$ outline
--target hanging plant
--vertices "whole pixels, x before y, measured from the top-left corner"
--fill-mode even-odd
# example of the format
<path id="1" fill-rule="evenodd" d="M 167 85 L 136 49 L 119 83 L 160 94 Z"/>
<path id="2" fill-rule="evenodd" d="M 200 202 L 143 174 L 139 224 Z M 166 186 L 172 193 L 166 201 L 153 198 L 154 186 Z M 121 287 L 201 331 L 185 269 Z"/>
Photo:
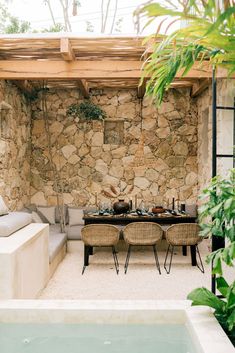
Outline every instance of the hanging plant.
<path id="1" fill-rule="evenodd" d="M 89 120 L 103 120 L 106 116 L 106 114 L 101 108 L 89 101 L 85 101 L 79 104 L 73 104 L 69 106 L 67 110 L 67 114 L 74 117 L 81 116 L 86 119 Z"/>

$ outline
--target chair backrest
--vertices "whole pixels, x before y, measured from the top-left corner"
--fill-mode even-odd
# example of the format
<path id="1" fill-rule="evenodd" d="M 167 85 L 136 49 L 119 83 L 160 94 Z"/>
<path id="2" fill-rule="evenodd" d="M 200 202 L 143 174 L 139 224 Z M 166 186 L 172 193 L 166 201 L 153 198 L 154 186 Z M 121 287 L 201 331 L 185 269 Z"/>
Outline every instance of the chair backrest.
<path id="1" fill-rule="evenodd" d="M 156 244 L 156 242 L 162 239 L 163 231 L 160 225 L 157 224 L 153 222 L 134 222 L 129 224 L 123 229 L 123 233 L 124 239 L 128 244 L 135 245 L 151 245 Z"/>
<path id="2" fill-rule="evenodd" d="M 120 232 L 118 227 L 112 225 L 104 224 L 90 224 L 92 225 L 87 225 L 82 228 L 81 231 L 81 238 L 85 245 L 92 246 L 112 246 L 116 244 L 119 240 L 119 234 Z"/>
<path id="3" fill-rule="evenodd" d="M 186 246 L 195 245 L 202 241 L 203 238 L 199 236 L 199 234 L 200 228 L 198 224 L 192 223 L 183 223 L 179 224 L 175 224 L 169 227 L 166 231 L 166 239 L 168 243 L 174 246 L 181 246 L 185 245 Z"/>

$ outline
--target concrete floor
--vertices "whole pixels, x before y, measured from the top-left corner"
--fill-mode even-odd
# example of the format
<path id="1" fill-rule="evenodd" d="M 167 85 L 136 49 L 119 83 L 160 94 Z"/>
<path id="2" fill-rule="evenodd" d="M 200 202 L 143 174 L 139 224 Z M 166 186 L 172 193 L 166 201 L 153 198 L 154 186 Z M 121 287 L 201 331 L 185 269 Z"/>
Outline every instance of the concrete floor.
<path id="1" fill-rule="evenodd" d="M 160 275 L 156 269 L 153 254 L 150 248 L 135 248 L 132 253 L 127 274 L 124 274 L 124 265 L 126 253 L 126 245 L 121 243 L 118 248 L 118 256 L 120 267 L 119 275 L 116 274 L 111 253 L 111 251 L 100 249 L 96 249 L 93 256 L 90 256 L 90 264 L 86 269 L 84 275 L 81 274 L 83 265 L 83 246 L 82 242 L 70 242 L 68 246 L 68 252 L 65 258 L 58 267 L 54 275 L 49 282 L 47 286 L 40 295 L 39 299 L 144 299 L 186 299 L 188 293 L 194 288 L 203 286 L 210 289 L 211 284 L 210 266 L 206 265 L 204 260 L 210 249 L 210 242 L 206 239 L 199 246 L 200 251 L 203 259 L 205 270 L 205 274 L 201 273 L 197 267 L 192 267 L 190 261 L 190 253 L 187 257 L 183 256 L 180 247 L 176 252 L 173 258 L 172 269 L 170 275 L 166 274 L 163 265 L 166 246 L 165 241 L 162 242 L 158 252 L 162 275 Z"/>

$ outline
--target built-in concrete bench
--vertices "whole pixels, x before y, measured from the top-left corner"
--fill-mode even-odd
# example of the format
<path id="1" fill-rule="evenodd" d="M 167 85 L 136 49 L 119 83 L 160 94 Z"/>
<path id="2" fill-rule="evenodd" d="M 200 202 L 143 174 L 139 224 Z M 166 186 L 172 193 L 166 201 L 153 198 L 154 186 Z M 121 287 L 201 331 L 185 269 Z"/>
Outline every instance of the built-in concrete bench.
<path id="1" fill-rule="evenodd" d="M 84 225 L 77 225 L 71 226 L 67 223 L 64 234 L 61 231 L 59 221 L 58 210 L 56 210 L 56 223 L 50 225 L 46 223 L 32 223 L 33 215 L 26 210 L 19 212 L 11 212 L 8 214 L 0 217 L 0 299 L 27 298 L 35 298 L 44 287 L 49 279 L 65 256 L 67 249 L 67 240 L 79 240 L 81 237 L 81 229 Z M 65 206 L 66 218 L 68 221 L 68 210 Z"/>
<path id="2" fill-rule="evenodd" d="M 34 299 L 46 285 L 49 279 L 49 247 L 48 243 L 49 233 L 49 226 L 46 224 L 32 223 L 6 237 L 0 237 L 0 299 Z"/>

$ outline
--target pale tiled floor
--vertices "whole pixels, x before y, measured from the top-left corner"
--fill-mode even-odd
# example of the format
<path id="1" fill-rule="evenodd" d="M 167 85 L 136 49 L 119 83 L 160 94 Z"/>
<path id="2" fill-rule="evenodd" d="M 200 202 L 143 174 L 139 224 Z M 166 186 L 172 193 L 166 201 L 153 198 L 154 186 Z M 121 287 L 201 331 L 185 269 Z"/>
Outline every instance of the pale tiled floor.
<path id="1" fill-rule="evenodd" d="M 174 256 L 172 268 L 170 275 L 166 274 L 163 265 L 165 253 L 165 244 L 161 243 L 161 249 L 158 251 L 162 274 L 158 273 L 155 266 L 153 254 L 150 249 L 134 249 L 130 259 L 129 269 L 126 275 L 124 273 L 124 264 L 126 253 L 125 245 L 121 244 L 119 248 L 118 256 L 120 267 L 119 275 L 116 275 L 113 263 L 113 259 L 110 251 L 99 249 L 96 250 L 93 256 L 90 256 L 90 263 L 83 276 L 81 274 L 83 263 L 83 246 L 82 242 L 75 242 L 69 247 L 69 251 L 45 289 L 40 295 L 39 299 L 186 299 L 188 293 L 194 288 L 203 286 L 210 289 L 211 282 L 210 267 L 204 262 L 205 270 L 205 274 L 202 274 L 197 267 L 192 267 L 190 263 L 190 254 L 186 257 L 182 256 L 180 248 Z M 209 241 L 205 241 L 199 245 L 203 260 L 208 253 L 209 245 Z M 234 272 L 229 271 L 230 279 L 234 278 Z"/>

